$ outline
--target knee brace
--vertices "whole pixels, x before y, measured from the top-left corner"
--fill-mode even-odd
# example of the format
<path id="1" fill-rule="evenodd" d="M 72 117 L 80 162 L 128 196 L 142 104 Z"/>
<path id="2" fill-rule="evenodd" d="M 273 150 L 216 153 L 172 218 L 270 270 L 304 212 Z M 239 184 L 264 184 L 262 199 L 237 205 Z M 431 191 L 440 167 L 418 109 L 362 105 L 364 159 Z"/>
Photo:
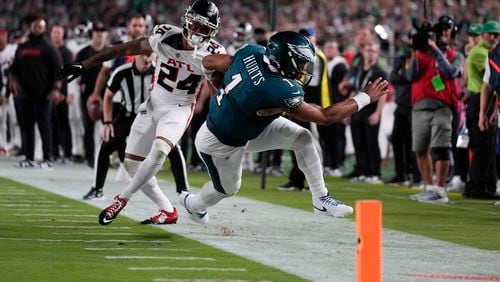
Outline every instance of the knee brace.
<path id="1" fill-rule="evenodd" d="M 437 147 L 435 148 L 431 148 L 431 152 L 432 158 L 434 161 L 449 161 L 450 159 L 449 148 L 447 147 Z"/>

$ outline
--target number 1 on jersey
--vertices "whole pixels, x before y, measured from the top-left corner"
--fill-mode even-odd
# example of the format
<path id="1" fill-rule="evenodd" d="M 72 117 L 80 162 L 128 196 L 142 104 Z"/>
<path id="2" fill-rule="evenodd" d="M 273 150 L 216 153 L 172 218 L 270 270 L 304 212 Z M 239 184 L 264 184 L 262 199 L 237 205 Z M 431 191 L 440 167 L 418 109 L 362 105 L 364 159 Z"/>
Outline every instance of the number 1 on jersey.
<path id="1" fill-rule="evenodd" d="M 224 95 L 229 94 L 229 92 L 233 89 L 242 81 L 242 77 L 240 73 L 233 75 L 232 78 L 231 82 L 223 89 L 220 89 L 219 94 L 216 95 L 217 103 L 218 106 L 221 106 L 221 102 Z"/>

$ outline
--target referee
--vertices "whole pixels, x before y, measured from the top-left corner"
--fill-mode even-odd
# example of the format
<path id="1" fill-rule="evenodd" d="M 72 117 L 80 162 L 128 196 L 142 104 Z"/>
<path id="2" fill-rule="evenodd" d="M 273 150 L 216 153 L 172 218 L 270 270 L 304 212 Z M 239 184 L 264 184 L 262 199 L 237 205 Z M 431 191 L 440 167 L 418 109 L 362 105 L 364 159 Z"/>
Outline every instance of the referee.
<path id="1" fill-rule="evenodd" d="M 139 55 L 134 57 L 134 61 L 122 65 L 115 69 L 107 83 L 107 88 L 104 95 L 103 108 L 104 129 L 103 130 L 103 140 L 99 147 L 94 186 L 90 190 L 82 199 L 86 200 L 103 199 L 103 188 L 110 162 L 109 158 L 113 151 L 119 151 L 119 155 L 124 155 L 125 145 L 126 139 L 129 135 L 132 124 L 138 112 L 139 105 L 147 99 L 152 78 L 154 71 L 152 64 L 152 56 Z M 179 148 L 175 147 L 169 155 L 172 170 L 179 194 L 183 190 L 187 190 L 187 184 L 185 166 L 185 162 Z M 118 91 L 121 95 L 121 103 L 120 107 L 113 107 L 113 97 Z"/>

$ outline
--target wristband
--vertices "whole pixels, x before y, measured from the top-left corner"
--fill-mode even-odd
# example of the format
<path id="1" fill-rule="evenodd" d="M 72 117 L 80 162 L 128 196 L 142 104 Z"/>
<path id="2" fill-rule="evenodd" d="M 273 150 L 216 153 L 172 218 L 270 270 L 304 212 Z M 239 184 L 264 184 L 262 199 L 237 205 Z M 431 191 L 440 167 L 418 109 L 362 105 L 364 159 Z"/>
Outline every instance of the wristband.
<path id="1" fill-rule="evenodd" d="M 103 123 L 104 125 L 108 125 L 112 124 L 112 121 L 104 121 Z"/>
<path id="2" fill-rule="evenodd" d="M 356 103 L 358 107 L 358 111 L 359 111 L 371 103 L 371 99 L 369 95 L 367 93 L 363 92 L 358 92 L 358 94 L 357 94 L 353 97 L 352 98 Z"/>

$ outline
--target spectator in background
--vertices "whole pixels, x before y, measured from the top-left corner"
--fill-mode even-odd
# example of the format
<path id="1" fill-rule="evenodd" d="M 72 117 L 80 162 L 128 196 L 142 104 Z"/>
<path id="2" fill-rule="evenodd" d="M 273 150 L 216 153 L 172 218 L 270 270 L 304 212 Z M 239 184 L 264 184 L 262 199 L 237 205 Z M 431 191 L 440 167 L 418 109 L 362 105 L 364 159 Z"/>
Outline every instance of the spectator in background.
<path id="1" fill-rule="evenodd" d="M 359 181 L 374 184 L 381 184 L 381 156 L 378 139 L 382 110 L 385 104 L 386 97 L 382 96 L 377 103 L 372 104 L 353 114 L 351 118 L 351 132 L 355 153 L 356 163 L 354 169 L 348 176 L 353 181 Z M 379 77 L 387 78 L 387 73 L 378 66 L 379 45 L 374 43 L 368 43 L 363 45 L 362 54 L 362 64 L 350 70 L 349 78 L 355 92 L 361 91 L 369 84 Z"/>
<path id="2" fill-rule="evenodd" d="M 327 72 L 329 80 L 330 92 L 330 98 L 332 103 L 342 102 L 348 98 L 349 92 L 347 89 L 341 89 L 341 84 L 346 78 L 349 67 L 345 58 L 340 55 L 339 44 L 331 39 L 324 44 L 324 53 L 328 61 L 328 70 Z M 341 168 L 342 168 L 345 157 L 345 148 L 346 144 L 345 131 L 346 127 L 344 122 L 340 121 L 328 126 L 330 129 L 331 136 L 330 140 L 325 142 L 324 148 L 325 152 L 324 165 L 326 174 L 338 177 L 342 176 Z"/>
<path id="3" fill-rule="evenodd" d="M 467 43 L 464 47 L 464 51 L 466 57 L 469 53 L 472 48 L 478 44 L 481 40 L 481 35 L 482 25 L 478 23 L 473 23 L 468 27 L 467 32 Z"/>
<path id="4" fill-rule="evenodd" d="M 15 57 L 11 68 L 12 76 L 12 88 L 15 95 L 20 95 L 22 101 L 20 106 L 22 119 L 21 128 L 23 132 L 25 160 L 20 162 L 18 166 L 22 168 L 31 168 L 35 167 L 34 161 L 35 139 L 34 125 L 37 123 L 42 141 L 43 157 L 43 161 L 38 164 L 41 168 L 48 168 L 52 167 L 52 134 L 50 121 L 52 108 L 52 104 L 61 101 L 61 82 L 55 79 L 55 72 L 62 66 L 62 60 L 59 51 L 53 47 L 45 37 L 46 29 L 46 21 L 42 18 L 38 17 L 31 22 L 29 38 L 27 42 L 21 45 L 17 48 Z"/>
<path id="5" fill-rule="evenodd" d="M 227 51 L 228 54 L 233 55 L 238 50 L 246 44 L 252 42 L 253 36 L 253 28 L 251 24 L 247 22 L 241 22 L 235 29 L 233 32 L 232 44 L 228 46 Z"/>
<path id="6" fill-rule="evenodd" d="M 497 41 L 496 46 L 489 51 L 487 59 L 485 63 L 485 69 L 481 91 L 481 100 L 479 120 L 479 127 L 482 132 L 486 132 L 490 130 L 491 127 L 496 128 L 498 123 L 498 103 L 493 94 L 499 95 L 500 91 L 500 42 L 498 42 L 498 32 L 492 32 L 491 36 L 495 36 L 496 33 Z M 482 194 L 488 198 L 498 198 L 498 194 L 491 195 L 491 191 L 485 191 L 488 193 Z M 500 205 L 500 200 L 494 203 L 496 206 Z M 497 152 L 497 164 L 499 159 L 498 150 Z M 491 108 L 491 115 L 489 112 L 489 108 Z"/>
<path id="7" fill-rule="evenodd" d="M 492 198 L 496 191 L 496 183 L 497 181 L 495 151 L 496 146 L 497 116 L 496 100 L 490 98 L 491 88 L 499 93 L 500 75 L 499 71 L 500 61 L 500 56 L 497 47 L 487 54 L 489 49 L 494 47 L 499 44 L 500 27 L 499 23 L 495 21 L 488 21 L 482 26 L 481 42 L 472 48 L 467 59 L 467 64 L 468 80 L 467 87 L 469 94 L 469 105 L 467 111 L 467 125 L 469 129 L 470 139 L 470 145 L 473 152 L 473 157 L 470 168 L 470 178 L 466 185 L 465 189 L 464 196 L 470 198 Z M 488 73 L 484 73 L 486 68 Z"/>
<path id="8" fill-rule="evenodd" d="M 327 60 L 324 54 L 316 44 L 316 32 L 313 27 L 310 27 L 299 30 L 300 34 L 308 38 L 315 48 L 316 56 L 314 64 L 313 76 L 309 82 L 303 87 L 304 91 L 304 102 L 315 104 L 324 108 L 329 106 L 331 104 L 330 100 L 329 85 L 327 71 Z M 289 191 L 306 189 L 305 184 L 305 176 L 298 166 L 297 159 L 294 153 L 292 153 L 292 163 L 293 165 L 289 175 L 289 179 L 287 183 L 278 186 L 278 189 L 282 191 Z M 320 155 L 322 151 L 321 144 L 325 135 L 325 131 L 318 126 L 318 133 L 320 133 L 319 144 L 317 138 L 314 138 L 314 143 Z M 305 128 L 311 129 L 311 123 L 293 119 L 293 121 Z"/>
<path id="9" fill-rule="evenodd" d="M 390 184 L 409 184 L 410 176 L 414 176 L 413 182 L 420 182 L 415 178 L 418 173 L 412 149 L 411 94 L 411 82 L 405 77 L 406 66 L 410 64 L 411 54 L 409 51 L 395 58 L 393 68 L 388 79 L 394 87 L 394 98 L 396 105 L 394 116 L 393 130 L 391 136 L 391 141 L 393 146 L 395 169 L 396 175 L 386 183 Z"/>
<path id="10" fill-rule="evenodd" d="M 68 91 L 66 81 L 61 81 L 61 94 L 60 99 L 53 104 L 52 119 L 52 148 L 54 160 L 60 163 L 66 163 L 72 158 L 72 148 L 71 131 L 69 123 L 68 107 L 68 103 L 66 103 L 66 99 Z M 63 64 L 70 64 L 73 60 L 73 55 L 69 49 L 65 46 L 65 34 L 64 27 L 58 24 L 56 24 L 51 27 L 50 34 L 51 43 L 57 48 L 61 56 Z M 63 150 L 63 157 L 60 156 L 59 147 L 60 145 Z"/>
<path id="11" fill-rule="evenodd" d="M 94 89 L 98 75 L 103 64 L 99 64 L 84 73 L 79 81 L 80 85 L 80 104 L 84 128 L 84 143 L 85 159 L 89 167 L 94 168 L 94 162 L 95 146 L 94 141 L 94 133 L 95 121 L 90 118 L 87 109 L 87 101 Z M 92 37 L 91 44 L 80 51 L 76 56 L 75 61 L 80 62 L 93 56 L 105 48 L 108 43 L 108 33 L 106 28 L 100 21 L 93 24 L 92 33 Z"/>
<path id="12" fill-rule="evenodd" d="M 407 77 L 412 83 L 412 145 L 417 157 L 417 162 L 424 185 L 424 192 L 410 196 L 412 200 L 427 202 L 434 202 L 447 203 L 448 199 L 444 186 L 448 173 L 450 162 L 450 153 L 452 134 L 452 124 L 453 110 L 457 107 L 458 97 L 458 84 L 457 80 L 460 75 L 464 60 L 462 55 L 455 51 L 452 47 L 453 40 L 457 31 L 455 20 L 449 16 L 441 16 L 434 28 L 438 42 L 428 39 L 427 51 L 413 50 L 410 65 L 406 73 Z M 432 172 L 434 162 L 436 181 L 434 182 Z"/>

